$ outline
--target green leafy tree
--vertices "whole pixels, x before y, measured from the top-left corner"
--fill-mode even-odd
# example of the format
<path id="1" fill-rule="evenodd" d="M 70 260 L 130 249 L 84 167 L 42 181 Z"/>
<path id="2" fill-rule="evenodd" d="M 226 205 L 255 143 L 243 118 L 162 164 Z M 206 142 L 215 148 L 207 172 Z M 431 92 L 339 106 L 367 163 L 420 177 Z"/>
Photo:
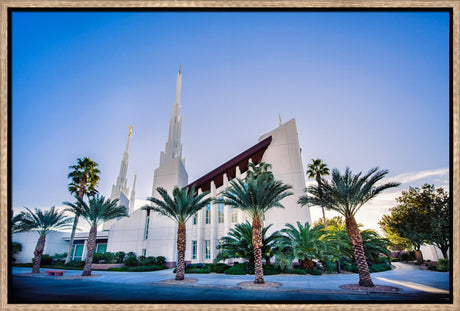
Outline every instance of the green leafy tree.
<path id="1" fill-rule="evenodd" d="M 40 273 L 40 264 L 46 241 L 46 237 L 52 230 L 65 229 L 69 227 L 72 219 L 64 215 L 62 211 L 58 212 L 53 205 L 49 210 L 44 211 L 36 208 L 34 213 L 27 207 L 25 212 L 23 211 L 19 214 L 16 220 L 16 232 L 20 232 L 35 231 L 40 235 L 35 248 L 32 269 L 32 273 Z"/>
<path id="2" fill-rule="evenodd" d="M 397 205 L 390 209 L 390 215 L 384 215 L 379 223 L 383 231 L 400 237 L 410 242 L 415 250 L 417 262 L 421 264 L 423 259 L 420 247 L 425 244 L 434 244 L 441 249 L 444 258 L 447 258 L 447 253 L 450 246 L 450 202 L 449 195 L 441 188 L 435 189 L 434 185 L 424 184 L 422 188 L 410 187 L 408 191 L 403 191 L 401 196 L 396 199 Z"/>
<path id="3" fill-rule="evenodd" d="M 299 198 L 298 203 L 304 206 L 312 206 L 310 205 L 323 206 L 326 208 L 340 213 L 345 219 L 347 234 L 353 249 L 354 256 L 358 267 L 359 275 L 359 286 L 372 287 L 374 286 L 370 275 L 363 245 L 363 240 L 354 216 L 363 205 L 386 189 L 399 186 L 399 183 L 387 183 L 376 186 L 377 182 L 381 181 L 388 171 L 384 170 L 379 171 L 377 167 L 372 169 L 366 174 L 359 173 L 354 175 L 348 167 L 342 176 L 337 168 L 332 170 L 332 180 L 329 182 L 323 179 L 320 186 L 311 186 L 306 189 L 306 194 Z M 321 196 L 319 190 L 321 187 Z"/>
<path id="4" fill-rule="evenodd" d="M 217 262 L 228 259 L 237 258 L 247 259 L 253 266 L 254 262 L 254 250 L 252 242 L 252 238 L 253 232 L 251 224 L 248 222 L 242 223 L 236 224 L 234 228 L 230 229 L 228 235 L 222 238 L 222 243 L 218 248 L 220 250 L 214 261 Z M 266 259 L 266 263 L 270 263 L 270 258 L 274 256 L 274 251 L 276 239 L 280 235 L 277 231 L 267 236 L 267 232 L 272 225 L 268 226 L 263 228 L 262 233 L 262 257 Z"/>
<path id="5" fill-rule="evenodd" d="M 86 195 L 87 196 L 93 196 L 99 192 L 96 189 L 97 184 L 99 181 L 99 176 L 100 172 L 97 166 L 99 165 L 88 157 L 83 158 L 78 158 L 76 165 L 68 166 L 71 171 L 68 175 L 71 181 L 68 185 L 68 190 L 72 195 L 76 195 L 82 198 Z M 80 215 L 71 210 L 75 215 L 74 221 L 72 229 L 70 236 L 69 245 L 66 258 L 65 263 L 68 263 L 71 259 L 71 253 L 73 245 L 75 234 L 77 228 L 79 217 Z"/>
<path id="6" fill-rule="evenodd" d="M 90 198 L 87 204 L 78 194 L 76 197 L 76 203 L 64 202 L 65 205 L 70 206 L 65 210 L 70 211 L 74 211 L 84 218 L 90 226 L 90 230 L 87 245 L 87 252 L 85 264 L 82 274 L 82 276 L 87 276 L 91 275 L 92 268 L 93 256 L 96 247 L 97 229 L 103 222 L 121 217 L 128 216 L 126 212 L 126 207 L 118 204 L 118 199 L 111 200 L 109 199 L 106 200 L 104 196 L 97 195 Z"/>
<path id="7" fill-rule="evenodd" d="M 221 193 L 222 197 L 214 201 L 217 203 L 222 203 L 229 206 L 237 208 L 247 213 L 252 219 L 252 226 L 253 230 L 252 243 L 254 250 L 255 284 L 264 284 L 264 279 L 262 261 L 262 249 L 263 243 L 262 239 L 263 221 L 264 214 L 269 210 L 275 207 L 284 208 L 280 201 L 293 193 L 287 191 L 293 187 L 274 179 L 272 172 L 268 171 L 266 163 L 260 162 L 255 168 L 250 166 L 250 170 L 247 174 L 245 180 L 237 178 L 230 181 L 230 186 Z"/>
<path id="8" fill-rule="evenodd" d="M 310 270 L 313 270 L 315 266 L 313 259 L 321 259 L 327 253 L 328 245 L 325 241 L 325 234 L 323 225 L 313 227 L 307 222 L 303 225 L 299 222 L 297 222 L 297 227 L 287 223 L 285 228 L 281 230 L 281 235 L 278 240 L 280 253 L 288 254 L 286 257 L 294 259 L 295 258 L 299 259 L 302 268 Z"/>
<path id="9" fill-rule="evenodd" d="M 149 197 L 146 199 L 155 205 L 152 206 L 148 205 L 142 207 L 143 210 L 156 212 L 171 219 L 178 224 L 177 235 L 177 245 L 178 257 L 176 269 L 176 280 L 183 280 L 185 273 L 185 261 L 186 239 L 186 222 L 200 210 L 211 202 L 211 198 L 205 198 L 205 196 L 209 194 L 209 190 L 200 194 L 196 193 L 195 187 L 181 189 L 177 186 L 173 188 L 172 197 L 168 194 L 166 190 L 160 187 L 156 189 L 161 198 Z"/>
<path id="10" fill-rule="evenodd" d="M 322 177 L 330 174 L 330 170 L 329 169 L 325 163 L 323 163 L 321 159 L 312 159 L 312 163 L 308 164 L 307 176 L 310 178 L 315 178 L 316 181 L 318 186 L 318 194 L 321 198 L 322 194 L 321 184 L 322 182 Z M 325 227 L 326 233 L 328 230 L 328 225 L 326 219 L 324 206 L 321 206 L 323 217 L 323 224 Z"/>
<path id="11" fill-rule="evenodd" d="M 331 226 L 338 228 L 345 228 L 345 222 L 342 216 L 335 216 L 331 218 L 326 218 L 326 223 L 328 227 Z M 319 219 L 313 223 L 313 226 L 317 226 L 322 225 L 324 226 L 324 221 L 323 219 Z"/>

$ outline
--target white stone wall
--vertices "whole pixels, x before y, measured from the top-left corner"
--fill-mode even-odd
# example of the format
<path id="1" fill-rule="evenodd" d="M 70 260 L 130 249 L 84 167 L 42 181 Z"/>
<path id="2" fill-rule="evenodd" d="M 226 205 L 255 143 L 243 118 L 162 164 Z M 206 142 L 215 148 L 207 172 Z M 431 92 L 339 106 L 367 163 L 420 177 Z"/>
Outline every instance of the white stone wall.
<path id="1" fill-rule="evenodd" d="M 29 232 L 14 233 L 12 236 L 12 242 L 18 242 L 22 244 L 22 250 L 19 254 L 13 255 L 16 259 L 16 263 L 31 263 L 33 258 L 36 245 L 38 241 L 39 235 L 36 231 Z M 63 232 L 52 231 L 47 235 L 45 243 L 44 254 L 48 254 L 50 255 L 66 253 L 68 249 L 68 242 L 63 239 L 64 234 L 67 234 Z"/>
<path id="2" fill-rule="evenodd" d="M 269 234 L 274 231 L 284 228 L 286 223 L 294 224 L 298 221 L 303 223 L 307 221 L 311 223 L 309 208 L 300 206 L 297 202 L 298 198 L 304 193 L 305 185 L 305 173 L 303 167 L 295 119 L 293 119 L 288 122 L 280 126 L 271 132 L 260 137 L 259 142 L 271 135 L 273 140 L 265 152 L 261 161 L 272 164 L 272 171 L 276 179 L 280 180 L 294 188 L 291 191 L 295 194 L 280 201 L 285 206 L 285 209 L 275 208 L 268 212 L 265 217 L 264 226 L 272 225 Z M 229 232 L 236 224 L 231 222 L 231 209 L 227 206 L 224 207 L 224 223 L 218 224 L 218 208 L 217 204 L 213 204 L 211 210 L 211 224 L 205 224 L 205 208 L 198 213 L 198 223 L 194 226 L 192 218 L 187 225 L 187 242 L 186 261 L 190 260 L 194 263 L 211 263 L 217 254 L 217 248 L 219 240 Z M 211 183 L 211 191 L 210 196 L 215 197 L 229 185 L 226 175 L 224 175 L 224 184 L 220 187 L 216 189 L 214 183 Z M 211 258 L 206 260 L 205 256 L 205 240 L 211 240 Z M 238 223 L 252 220 L 242 212 L 238 210 Z M 192 241 L 197 241 L 197 258 L 192 261 Z M 237 168 L 236 178 L 244 178 L 245 174 L 241 175 Z"/>

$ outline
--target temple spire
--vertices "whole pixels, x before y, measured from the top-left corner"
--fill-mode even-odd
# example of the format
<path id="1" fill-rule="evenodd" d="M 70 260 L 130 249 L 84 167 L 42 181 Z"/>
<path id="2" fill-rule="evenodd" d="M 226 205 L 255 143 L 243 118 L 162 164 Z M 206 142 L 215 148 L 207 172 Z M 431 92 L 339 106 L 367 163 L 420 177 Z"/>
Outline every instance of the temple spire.
<path id="1" fill-rule="evenodd" d="M 119 174 L 115 187 L 118 191 L 122 192 L 126 195 L 128 194 L 129 190 L 127 186 L 127 172 L 128 166 L 129 154 L 128 149 L 129 151 L 130 138 L 132 134 L 132 126 L 129 126 L 129 130 L 125 153 L 124 151 L 122 160 L 121 162 Z"/>
<path id="2" fill-rule="evenodd" d="M 181 131 L 182 122 L 181 111 L 180 99 L 181 93 L 181 81 L 182 77 L 181 70 L 181 65 L 177 74 L 176 87 L 175 100 L 173 104 L 172 115 L 170 120 L 168 140 L 165 147 L 165 151 L 161 153 L 160 160 L 160 165 L 164 163 L 165 161 L 179 157 L 180 159 L 182 156 Z"/>
<path id="3" fill-rule="evenodd" d="M 137 170 L 134 176 L 134 179 L 132 189 L 130 198 L 129 203 L 129 214 L 130 214 L 134 211 L 135 197 L 135 190 L 137 175 Z"/>

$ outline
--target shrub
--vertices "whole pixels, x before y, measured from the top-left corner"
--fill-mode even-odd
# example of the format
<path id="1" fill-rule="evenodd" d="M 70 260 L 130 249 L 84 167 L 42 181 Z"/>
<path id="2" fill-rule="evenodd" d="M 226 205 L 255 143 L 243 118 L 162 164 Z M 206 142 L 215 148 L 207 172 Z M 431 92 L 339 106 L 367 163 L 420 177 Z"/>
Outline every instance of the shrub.
<path id="1" fill-rule="evenodd" d="M 400 261 L 414 261 L 416 259 L 415 252 L 416 251 L 404 251 L 400 253 L 399 256 Z"/>
<path id="2" fill-rule="evenodd" d="M 168 269 L 166 265 L 160 266 L 154 265 L 152 266 L 146 266 L 128 267 L 129 268 L 125 271 L 133 272 L 137 272 L 152 271 L 156 271 L 161 270 Z"/>
<path id="3" fill-rule="evenodd" d="M 165 264 L 166 262 L 166 258 L 163 256 L 160 256 L 156 257 L 156 265 L 160 266 Z"/>
<path id="4" fill-rule="evenodd" d="M 65 267 L 74 268 L 83 268 L 85 266 L 85 262 L 83 261 L 71 261 L 64 265 Z"/>
<path id="5" fill-rule="evenodd" d="M 99 261 L 105 260 L 105 255 L 101 253 L 94 253 L 93 256 L 93 261 L 91 262 L 95 263 L 99 263 Z"/>
<path id="6" fill-rule="evenodd" d="M 449 271 L 449 265 L 450 267 L 449 259 L 439 259 L 438 262 L 438 271 L 445 272 Z"/>
<path id="7" fill-rule="evenodd" d="M 129 267 L 135 267 L 139 265 L 139 262 L 136 256 L 132 254 L 128 254 L 124 261 L 125 265 Z"/>
<path id="8" fill-rule="evenodd" d="M 210 269 L 198 268 L 193 268 L 189 269 L 186 269 L 186 273 L 189 274 L 209 274 L 211 272 Z"/>
<path id="9" fill-rule="evenodd" d="M 106 263 L 110 263 L 114 261 L 115 259 L 115 254 L 110 252 L 106 252 L 104 253 L 105 259 L 104 259 Z"/>
<path id="10" fill-rule="evenodd" d="M 144 256 L 140 256 L 139 259 L 141 261 L 141 265 L 144 266 L 151 266 L 156 265 L 156 258 L 152 256 L 142 258 L 140 258 Z"/>
<path id="11" fill-rule="evenodd" d="M 292 269 L 292 273 L 294 274 L 305 275 L 307 274 L 306 270 L 297 268 L 296 269 Z"/>
<path id="12" fill-rule="evenodd" d="M 108 268 L 107 272 L 108 271 L 126 271 L 130 268 L 126 266 L 122 266 L 124 267 L 114 267 Z"/>
<path id="13" fill-rule="evenodd" d="M 373 273 L 374 272 L 379 272 L 384 271 L 391 270 L 391 266 L 388 262 L 385 262 L 381 263 L 374 263 L 373 265 L 369 266 L 369 272 Z"/>
<path id="14" fill-rule="evenodd" d="M 41 262 L 40 265 L 43 266 L 48 266 L 52 265 L 53 259 L 53 257 L 47 254 L 42 254 L 41 258 Z M 32 261 L 33 263 L 33 258 Z"/>
<path id="15" fill-rule="evenodd" d="M 306 270 L 306 272 L 312 275 L 322 275 L 322 271 L 317 269 L 312 269 L 314 270 Z"/>
<path id="16" fill-rule="evenodd" d="M 427 269 L 431 271 L 437 271 L 437 269 L 436 265 L 431 264 L 427 264 Z"/>
<path id="17" fill-rule="evenodd" d="M 231 267 L 223 263 L 218 263 L 211 266 L 211 272 L 219 273 L 223 273 L 228 269 Z"/>
<path id="18" fill-rule="evenodd" d="M 281 271 L 281 269 L 270 264 L 271 265 L 267 265 L 267 264 L 263 266 L 263 271 L 264 275 L 275 275 L 280 273 Z"/>
<path id="19" fill-rule="evenodd" d="M 123 263 L 126 255 L 126 253 L 122 251 L 116 252 L 114 256 L 117 263 Z"/>
<path id="20" fill-rule="evenodd" d="M 324 271 L 329 273 L 338 271 L 337 270 L 337 266 L 336 262 L 330 260 L 326 260 L 326 259 L 321 261 Z"/>
<path id="21" fill-rule="evenodd" d="M 237 264 L 227 269 L 226 269 L 224 273 L 226 274 L 233 275 L 246 275 L 246 265 L 242 264 Z"/>

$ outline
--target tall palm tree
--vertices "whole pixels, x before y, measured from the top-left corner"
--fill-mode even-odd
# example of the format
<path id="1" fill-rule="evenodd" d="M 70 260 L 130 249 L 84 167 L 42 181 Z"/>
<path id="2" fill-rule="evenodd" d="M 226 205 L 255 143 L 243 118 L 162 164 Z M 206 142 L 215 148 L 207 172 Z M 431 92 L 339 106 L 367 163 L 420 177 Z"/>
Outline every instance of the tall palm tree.
<path id="1" fill-rule="evenodd" d="M 58 212 L 53 205 L 49 210 L 44 211 L 36 208 L 34 213 L 27 207 L 25 212 L 23 211 L 18 215 L 16 217 L 15 228 L 15 232 L 38 231 L 39 237 L 35 249 L 32 269 L 32 273 L 40 273 L 40 264 L 46 241 L 46 237 L 52 230 L 69 228 L 72 218 L 68 217 L 63 214 L 64 211 Z"/>
<path id="2" fill-rule="evenodd" d="M 389 172 L 386 170 L 379 171 L 377 167 L 372 169 L 366 174 L 362 176 L 362 172 L 355 175 L 347 167 L 343 176 L 337 169 L 333 169 L 331 183 L 323 179 L 320 186 L 311 186 L 306 189 L 306 194 L 300 197 L 298 201 L 299 204 L 309 206 L 313 205 L 322 206 L 340 213 L 345 218 L 347 234 L 353 249 L 355 259 L 358 266 L 360 286 L 370 287 L 374 286 L 370 275 L 363 245 L 363 240 L 359 231 L 355 216 L 357 212 L 363 205 L 386 189 L 399 186 L 399 183 L 392 182 L 379 185 L 375 185 Z M 319 189 L 322 193 L 320 197 Z"/>
<path id="3" fill-rule="evenodd" d="M 321 159 L 312 159 L 312 163 L 308 164 L 308 169 L 306 172 L 308 177 L 311 178 L 315 178 L 316 181 L 318 186 L 319 194 L 320 198 L 322 195 L 321 182 L 322 176 L 326 176 L 330 174 L 330 173 L 329 169 L 325 163 L 323 163 Z M 324 206 L 321 206 L 322 209 L 323 219 L 326 232 L 328 231 L 328 227 L 325 215 L 325 211 Z"/>
<path id="4" fill-rule="evenodd" d="M 280 251 L 284 253 L 290 253 L 292 259 L 297 258 L 299 259 L 302 268 L 312 270 L 315 265 L 312 259 L 321 259 L 326 251 L 328 246 L 325 242 L 324 238 L 325 236 L 323 226 L 319 226 L 311 227 L 307 221 L 303 226 L 300 222 L 297 222 L 297 228 L 292 225 L 287 223 L 285 228 L 281 230 L 281 235 L 278 240 Z"/>
<path id="5" fill-rule="evenodd" d="M 222 203 L 226 205 L 240 209 L 252 217 L 252 226 L 253 230 L 252 243 L 254 248 L 255 284 L 264 284 L 263 268 L 262 263 L 262 240 L 263 218 L 264 214 L 270 209 L 275 207 L 284 208 L 280 201 L 286 197 L 294 193 L 287 191 L 293 187 L 284 184 L 280 181 L 274 179 L 272 172 L 258 172 L 252 169 L 252 173 L 247 174 L 247 178 L 244 180 L 237 178 L 230 181 L 230 186 L 221 193 L 222 197 L 214 201 L 217 203 Z M 262 167 L 265 163 L 259 164 Z"/>
<path id="6" fill-rule="evenodd" d="M 71 194 L 76 195 L 82 198 L 86 195 L 89 196 L 93 196 L 99 192 L 96 189 L 97 184 L 99 181 L 99 176 L 100 172 L 97 166 L 99 165 L 87 157 L 83 158 L 77 158 L 77 164 L 68 167 L 72 170 L 67 176 L 72 180 L 68 185 L 68 190 Z M 74 221 L 70 237 L 68 250 L 66 259 L 65 263 L 69 262 L 71 258 L 71 254 L 76 230 L 78 223 L 79 218 L 79 214 L 75 213 Z"/>
<path id="7" fill-rule="evenodd" d="M 183 280 L 185 273 L 185 263 L 186 237 L 186 222 L 200 210 L 211 202 L 212 198 L 203 198 L 211 192 L 207 191 L 200 194 L 195 192 L 195 186 L 192 186 L 190 189 L 186 187 L 182 189 L 176 186 L 175 186 L 172 192 L 172 198 L 164 188 L 158 187 L 157 192 L 161 195 L 161 200 L 153 197 L 148 197 L 147 200 L 153 203 L 153 206 L 149 205 L 143 206 L 141 209 L 148 211 L 154 211 L 173 220 L 178 225 L 177 234 L 177 245 L 178 257 L 176 269 L 176 280 Z"/>
<path id="8" fill-rule="evenodd" d="M 76 195 L 76 203 L 64 202 L 65 205 L 70 206 L 66 210 L 78 213 L 81 216 L 87 221 L 91 228 L 89 233 L 87 245 L 87 252 L 85 264 L 82 276 L 87 276 L 91 275 L 93 255 L 96 245 L 97 231 L 97 227 L 104 222 L 113 219 L 120 217 L 128 216 L 126 212 L 126 207 L 118 204 L 118 199 L 111 200 L 109 199 L 106 200 L 104 196 L 97 195 L 90 198 L 87 204 L 80 196 Z"/>
<path id="9" fill-rule="evenodd" d="M 254 264 L 254 250 L 252 242 L 252 235 L 253 231 L 250 223 L 247 220 L 246 222 L 237 224 L 229 231 L 228 235 L 222 238 L 223 243 L 219 247 L 220 251 L 214 261 L 217 262 L 228 259 L 235 258 L 240 258 L 248 260 L 250 264 Z M 262 256 L 268 264 L 270 262 L 270 258 L 274 256 L 274 249 L 276 241 L 279 236 L 278 230 L 269 235 L 266 233 L 272 225 L 263 228 L 262 233 Z"/>

